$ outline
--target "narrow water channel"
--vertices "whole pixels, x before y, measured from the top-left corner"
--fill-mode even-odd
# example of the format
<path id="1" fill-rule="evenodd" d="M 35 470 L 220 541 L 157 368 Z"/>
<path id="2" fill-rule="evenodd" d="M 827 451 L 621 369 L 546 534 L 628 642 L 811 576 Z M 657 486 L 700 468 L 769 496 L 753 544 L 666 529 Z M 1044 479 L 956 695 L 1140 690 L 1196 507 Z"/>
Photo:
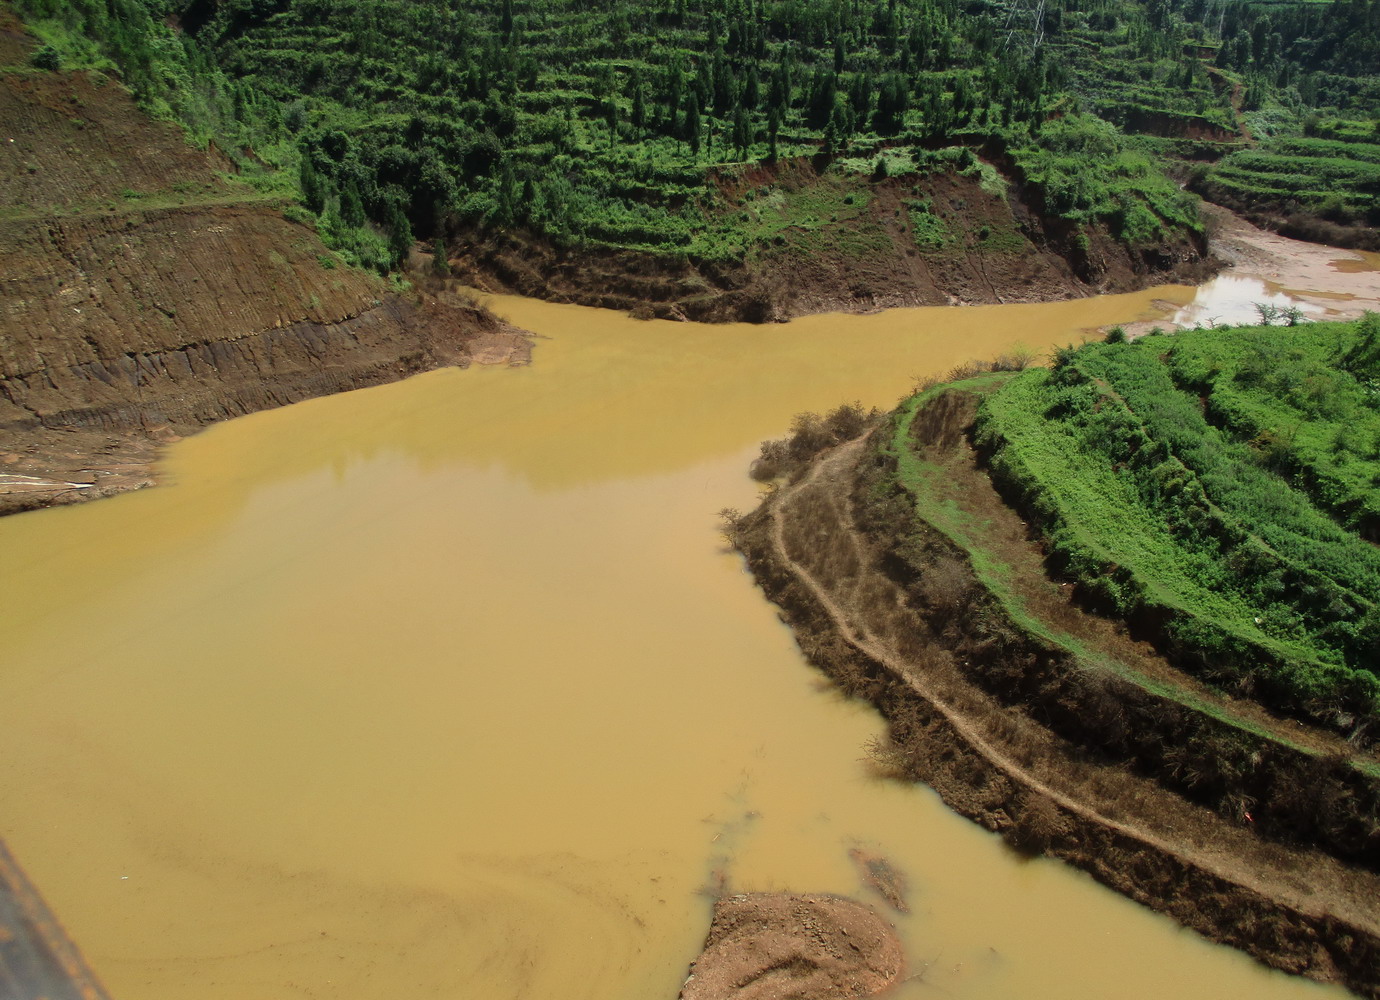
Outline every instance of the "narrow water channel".
<path id="1" fill-rule="evenodd" d="M 885 906 L 863 886 L 847 852 L 857 845 L 886 856 L 909 880 L 910 915 L 890 914 L 904 937 L 912 975 L 896 998 L 1280 998 L 1339 994 L 1270 971 L 1184 931 L 1056 863 L 1022 860 L 925 790 L 875 778 L 865 748 L 883 728 L 874 713 L 827 690 L 715 530 L 717 510 L 756 502 L 746 468 L 760 438 L 782 433 L 796 412 L 853 400 L 888 407 L 920 376 L 1021 345 L 1041 351 L 1109 323 L 1167 317 L 1191 288 L 1047 305 L 894 311 L 874 316 L 818 316 L 771 328 L 637 322 L 609 312 L 498 298 L 495 310 L 542 336 L 531 369 L 446 371 L 217 425 L 171 450 L 160 489 L 1 521 L 0 830 L 117 1000 L 423 1000 L 672 1000 L 708 925 L 708 885 L 843 893 Z"/>

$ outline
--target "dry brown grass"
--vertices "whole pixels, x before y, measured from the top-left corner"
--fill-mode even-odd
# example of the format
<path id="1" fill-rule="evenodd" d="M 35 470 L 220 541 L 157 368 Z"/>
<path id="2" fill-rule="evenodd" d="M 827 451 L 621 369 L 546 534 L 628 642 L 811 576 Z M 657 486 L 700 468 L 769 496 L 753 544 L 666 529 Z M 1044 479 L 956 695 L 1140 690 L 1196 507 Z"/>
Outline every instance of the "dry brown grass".
<path id="1" fill-rule="evenodd" d="M 795 417 L 790 434 L 787 438 L 762 442 L 759 458 L 752 465 L 750 472 L 753 478 L 763 482 L 795 478 L 816 455 L 829 448 L 856 437 L 882 416 L 877 409 L 864 410 L 859 402 L 843 404 L 824 416 L 807 411 Z"/>

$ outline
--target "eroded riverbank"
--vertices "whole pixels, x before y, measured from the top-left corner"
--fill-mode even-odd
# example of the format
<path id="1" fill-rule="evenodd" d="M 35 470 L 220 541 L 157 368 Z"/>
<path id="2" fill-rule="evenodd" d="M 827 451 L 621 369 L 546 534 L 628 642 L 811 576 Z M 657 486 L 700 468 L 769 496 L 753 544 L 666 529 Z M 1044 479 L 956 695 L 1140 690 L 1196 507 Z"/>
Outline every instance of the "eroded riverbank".
<path id="1" fill-rule="evenodd" d="M 43 376 L 0 382 L 0 393 L 18 405 L 0 454 L 0 515 L 113 495 L 153 485 L 160 449 L 209 424 L 257 410 L 399 379 L 442 365 L 526 365 L 533 347 L 524 330 L 496 324 L 473 305 L 469 292 L 426 279 L 432 293 L 412 296 L 402 307 L 393 302 L 342 323 L 299 323 L 225 344 L 141 353 L 108 366 L 88 363 Z M 1233 266 L 1184 299 L 1184 285 L 1151 301 L 1146 315 L 1114 320 L 1134 337 L 1157 327 L 1256 321 L 1258 302 L 1283 310 L 1297 306 L 1303 318 L 1347 318 L 1380 307 L 1380 256 L 1298 242 L 1259 229 L 1223 209 L 1204 206 L 1214 229 L 1211 252 Z M 886 307 L 927 302 L 1032 302 L 1088 293 L 1087 287 L 1035 279 L 1023 266 L 969 277 L 965 296 L 911 294 L 901 286 L 860 299 L 830 294 L 820 282 L 804 281 L 814 299 L 798 312 L 824 319 L 831 308 L 864 313 Z M 1200 262 L 1173 274 L 1201 276 L 1216 269 Z M 1097 334 L 1097 326 L 1071 329 L 1070 339 Z M 410 331 L 400 338 L 394 328 L 400 322 Z M 629 308 L 616 297 L 605 304 Z M 1125 275 L 1114 287 L 1134 283 Z M 580 301 L 604 302 L 596 295 Z"/>
<path id="2" fill-rule="evenodd" d="M 1293 784 L 1322 799 L 1354 790 L 1327 787 L 1333 776 L 1300 753 L 1297 763 L 1279 766 L 1281 747 L 1316 738 L 1318 759 L 1339 759 L 1356 748 L 1260 713 L 1213 734 L 1213 725 L 1251 709 L 1183 677 L 1112 624 L 1080 611 L 1062 588 L 1045 580 L 1043 554 L 985 477 L 968 442 L 978 389 L 978 379 L 919 403 L 914 419 L 915 446 L 934 467 L 922 502 L 896 489 L 881 436 L 911 437 L 909 420 L 896 433 L 888 423 L 817 458 L 798 479 L 734 525 L 733 534 L 766 594 L 782 608 L 808 658 L 845 689 L 874 703 L 890 723 L 891 740 L 880 756 L 898 774 L 936 788 L 951 807 L 1026 850 L 1060 857 L 1122 893 L 1280 968 L 1347 985 L 1369 996 L 1380 992 L 1380 882 L 1371 868 L 1296 829 L 1263 836 L 1270 809 L 1285 800 L 1278 787 Z M 1262 830 L 1177 795 L 1192 787 L 1181 775 L 1213 772 L 1217 756 L 1251 734 L 1253 770 L 1273 772 L 1266 789 L 1236 790 L 1260 812 Z M 1080 669 L 1049 636 L 1051 631 L 1095 663 L 1131 663 L 1130 676 L 1152 678 L 1144 690 L 1105 671 Z M 1174 765 L 1159 768 L 1122 746 L 1112 731 L 1136 734 L 1132 742 L 1175 748 Z M 1001 559 L 1000 579 L 1013 594 L 999 598 L 975 565 Z M 1214 717 L 1200 717 L 1163 693 L 1181 690 Z"/>

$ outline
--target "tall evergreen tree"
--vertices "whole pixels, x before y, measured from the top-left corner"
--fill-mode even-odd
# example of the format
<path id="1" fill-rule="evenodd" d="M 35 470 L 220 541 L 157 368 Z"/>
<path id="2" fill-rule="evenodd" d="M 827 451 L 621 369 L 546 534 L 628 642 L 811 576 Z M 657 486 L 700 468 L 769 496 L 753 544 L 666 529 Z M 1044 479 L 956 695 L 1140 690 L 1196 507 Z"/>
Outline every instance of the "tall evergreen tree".
<path id="1" fill-rule="evenodd" d="M 757 110 L 761 100 L 761 91 L 760 80 L 757 68 L 754 63 L 749 69 L 742 91 L 741 102 L 748 110 Z"/>
<path id="2" fill-rule="evenodd" d="M 685 100 L 683 132 L 683 137 L 690 145 L 692 154 L 698 156 L 701 140 L 701 116 L 697 92 L 693 89 L 687 93 Z"/>
<path id="3" fill-rule="evenodd" d="M 303 195 L 304 204 L 314 213 L 320 214 L 324 207 L 326 188 L 325 182 L 315 168 L 311 154 L 308 150 L 302 149 L 299 173 L 299 181 Z"/>
<path id="4" fill-rule="evenodd" d="M 396 202 L 391 205 L 388 228 L 390 232 L 389 247 L 393 268 L 401 268 L 406 262 L 414 242 L 414 238 L 410 222 L 400 206 Z"/>
<path id="5" fill-rule="evenodd" d="M 747 150 L 751 142 L 751 135 L 747 113 L 741 103 L 734 106 L 733 113 L 732 140 L 738 151 L 739 160 L 747 159 Z"/>
<path id="6" fill-rule="evenodd" d="M 639 77 L 634 76 L 632 86 L 632 102 L 630 119 L 632 124 L 639 133 L 639 137 L 646 124 L 646 108 L 644 87 Z"/>
<path id="7" fill-rule="evenodd" d="M 905 114 L 909 107 L 909 89 L 906 80 L 897 73 L 884 76 L 878 95 L 876 109 L 873 116 L 873 127 L 880 134 L 889 136 L 894 135 L 899 131 Z"/>

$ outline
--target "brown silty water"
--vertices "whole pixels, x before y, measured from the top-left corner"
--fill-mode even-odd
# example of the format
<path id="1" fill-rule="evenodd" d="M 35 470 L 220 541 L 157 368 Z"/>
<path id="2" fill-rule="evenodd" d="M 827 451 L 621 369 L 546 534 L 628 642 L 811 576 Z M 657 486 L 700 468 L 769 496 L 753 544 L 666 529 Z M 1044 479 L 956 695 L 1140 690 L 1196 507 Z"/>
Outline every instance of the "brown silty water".
<path id="1" fill-rule="evenodd" d="M 883 728 L 874 712 L 828 691 L 717 533 L 716 511 L 757 501 L 745 471 L 760 439 L 782 433 L 795 413 L 852 400 L 888 407 L 919 377 L 1021 345 L 1040 352 L 1111 323 L 1163 318 L 1193 290 L 1166 287 L 1137 294 L 1044 305 L 895 311 L 869 316 L 817 316 L 774 327 L 642 323 L 602 311 L 496 298 L 495 311 L 542 336 L 530 370 L 450 370 L 233 421 L 175 446 L 159 489 L 0 521 L 4 636 L 0 666 L 0 830 L 117 1000 L 286 1000 L 306 997 L 647 1000 L 674 996 L 708 926 L 708 887 L 835 892 L 865 899 L 890 915 L 906 943 L 911 975 L 894 997 L 1153 998 L 1290 997 L 1328 993 L 1210 944 L 1053 862 L 1023 860 L 920 788 L 884 782 L 867 766 L 865 747 Z M 910 914 L 893 913 L 861 880 L 851 849 L 880 853 L 907 877 Z"/>

